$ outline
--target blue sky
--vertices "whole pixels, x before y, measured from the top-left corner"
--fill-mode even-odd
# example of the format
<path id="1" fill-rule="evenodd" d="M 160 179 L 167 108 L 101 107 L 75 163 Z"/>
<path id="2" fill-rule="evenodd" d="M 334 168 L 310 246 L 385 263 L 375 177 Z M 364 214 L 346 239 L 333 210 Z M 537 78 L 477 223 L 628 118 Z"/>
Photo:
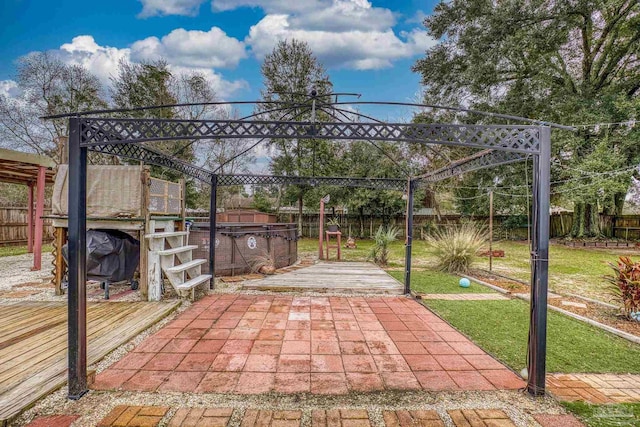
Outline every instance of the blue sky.
<path id="1" fill-rule="evenodd" d="M 85 65 L 107 84 L 119 59 L 137 61 L 166 58 L 176 73 L 193 69 L 201 70 L 210 78 L 221 98 L 243 100 L 257 99 L 262 85 L 259 67 L 261 60 L 272 48 L 278 39 L 293 37 L 307 41 L 329 71 L 336 90 L 363 93 L 363 100 L 389 100 L 404 101 L 413 99 L 419 88 L 419 77 L 410 71 L 410 67 L 435 41 L 427 37 L 420 18 L 432 10 L 436 1 L 293 0 L 94 0 L 90 2 L 78 0 L 1 0 L 0 9 L 0 91 L 8 92 L 14 83 L 16 58 L 34 51 L 52 51 L 66 62 Z"/>

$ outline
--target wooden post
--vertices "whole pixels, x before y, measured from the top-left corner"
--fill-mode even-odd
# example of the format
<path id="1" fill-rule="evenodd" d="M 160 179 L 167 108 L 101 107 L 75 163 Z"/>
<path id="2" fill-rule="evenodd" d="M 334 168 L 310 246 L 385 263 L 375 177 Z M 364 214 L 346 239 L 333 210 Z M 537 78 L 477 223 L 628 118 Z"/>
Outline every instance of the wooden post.
<path id="1" fill-rule="evenodd" d="M 27 221 L 27 243 L 28 253 L 33 253 L 33 216 L 33 210 L 34 186 L 32 182 L 28 184 Z"/>
<path id="2" fill-rule="evenodd" d="M 186 180 L 182 177 L 179 182 L 180 182 L 181 196 L 181 217 L 182 219 L 181 224 L 180 231 L 185 231 L 186 229 Z M 188 244 L 188 242 L 184 243 Z"/>
<path id="3" fill-rule="evenodd" d="M 62 227 L 56 227 L 54 232 L 55 234 L 55 266 L 54 277 L 55 295 L 62 295 L 63 293 L 61 285 L 64 274 L 66 268 L 66 264 L 64 258 L 62 254 L 62 247 L 66 242 L 66 229 Z"/>
<path id="4" fill-rule="evenodd" d="M 324 211 L 325 207 L 324 198 L 322 198 L 320 202 L 319 228 L 319 234 L 318 238 L 319 244 L 319 258 L 320 260 L 324 259 L 323 252 L 323 241 L 324 237 L 323 233 Z"/>
<path id="5" fill-rule="evenodd" d="M 34 260 L 33 271 L 39 271 L 41 268 L 42 248 L 43 232 L 43 221 L 42 217 L 44 213 L 44 193 L 46 168 L 43 166 L 39 166 L 38 170 L 36 192 L 35 230 L 34 235 L 34 246 L 33 244 Z"/>
<path id="6" fill-rule="evenodd" d="M 139 279 L 139 290 L 143 298 L 148 299 L 149 279 L 148 269 L 149 263 L 149 243 L 145 237 L 145 234 L 154 232 L 149 229 L 150 223 L 149 205 L 150 179 L 149 168 L 141 167 L 141 185 L 142 189 L 141 194 L 141 201 L 140 212 L 143 219 L 142 229 L 140 231 L 140 250 Z"/>
<path id="7" fill-rule="evenodd" d="M 492 265 L 493 253 L 492 249 L 493 235 L 493 191 L 490 191 L 489 196 L 490 209 L 489 218 L 489 270 L 492 271 Z"/>

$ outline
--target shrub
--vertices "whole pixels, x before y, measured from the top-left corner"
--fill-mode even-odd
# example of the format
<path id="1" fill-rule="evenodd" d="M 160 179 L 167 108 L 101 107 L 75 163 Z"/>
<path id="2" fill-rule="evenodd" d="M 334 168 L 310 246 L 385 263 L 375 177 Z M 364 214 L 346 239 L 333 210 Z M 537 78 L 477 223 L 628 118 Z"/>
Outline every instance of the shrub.
<path id="1" fill-rule="evenodd" d="M 640 311 L 640 262 L 634 262 L 628 257 L 621 256 L 616 264 L 609 263 L 615 274 L 611 276 L 604 276 L 610 285 L 610 291 L 617 300 L 621 302 L 624 313 L 628 319 L 632 313 L 636 313 Z"/>
<path id="2" fill-rule="evenodd" d="M 464 223 L 462 224 L 434 231 L 430 236 L 427 236 L 427 242 L 434 250 L 435 255 L 437 259 L 437 269 L 451 273 L 463 273 L 468 271 L 478 252 L 485 243 L 487 239 L 487 234 L 485 228 L 472 223 Z"/>
<path id="3" fill-rule="evenodd" d="M 377 264 L 381 266 L 386 266 L 388 262 L 389 251 L 388 244 L 396 240 L 399 233 L 399 230 L 395 227 L 391 227 L 385 230 L 381 225 L 374 235 L 374 245 L 371 250 L 368 258 L 372 260 Z"/>

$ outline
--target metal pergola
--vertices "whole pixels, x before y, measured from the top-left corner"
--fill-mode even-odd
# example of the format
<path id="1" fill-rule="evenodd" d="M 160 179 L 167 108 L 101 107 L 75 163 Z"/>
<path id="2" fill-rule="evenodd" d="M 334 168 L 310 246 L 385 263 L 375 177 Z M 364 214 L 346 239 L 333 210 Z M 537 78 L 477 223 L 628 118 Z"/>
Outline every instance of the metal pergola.
<path id="1" fill-rule="evenodd" d="M 92 151 L 141 161 L 145 163 L 173 169 L 211 186 L 210 211 L 210 241 L 215 241 L 216 221 L 216 196 L 218 187 L 251 184 L 320 185 L 405 191 L 407 195 L 407 228 L 404 277 L 405 293 L 409 294 L 411 289 L 411 273 L 413 206 L 414 191 L 419 187 L 472 171 L 521 161 L 530 156 L 534 159 L 533 201 L 532 276 L 531 285 L 528 373 L 527 391 L 533 395 L 543 395 L 545 391 L 550 185 L 551 127 L 573 130 L 569 127 L 518 117 L 457 108 L 418 104 L 373 102 L 337 102 L 327 102 L 328 97 L 312 94 L 308 99 L 292 106 L 283 102 L 222 102 L 197 105 L 231 105 L 252 104 L 258 106 L 258 112 L 238 120 L 204 120 L 125 118 L 103 117 L 117 113 L 129 113 L 134 110 L 103 110 L 47 117 L 51 119 L 69 118 L 69 201 L 68 205 L 69 255 L 68 297 L 69 399 L 78 399 L 87 392 L 86 287 L 86 188 L 87 152 Z M 323 177 L 220 174 L 221 168 L 211 171 L 193 165 L 150 147 L 148 143 L 171 140 L 182 140 L 193 143 L 199 140 L 216 138 L 233 139 L 254 139 L 254 143 L 239 156 L 266 140 L 272 139 L 361 140 L 387 155 L 377 142 L 402 142 L 411 144 L 456 146 L 480 149 L 476 154 L 453 162 L 445 167 L 422 175 L 390 178 Z M 440 109 L 514 122 L 518 124 L 453 124 L 387 123 L 355 111 L 361 105 L 379 105 Z M 210 245 L 209 263 L 210 271 L 215 272 L 215 245 Z M 143 107 L 135 110 L 148 110 L 196 105 L 191 103 L 165 106 Z M 318 121 L 315 116 L 321 111 L 332 121 Z M 310 116 L 311 120 L 299 121 L 302 114 Z"/>

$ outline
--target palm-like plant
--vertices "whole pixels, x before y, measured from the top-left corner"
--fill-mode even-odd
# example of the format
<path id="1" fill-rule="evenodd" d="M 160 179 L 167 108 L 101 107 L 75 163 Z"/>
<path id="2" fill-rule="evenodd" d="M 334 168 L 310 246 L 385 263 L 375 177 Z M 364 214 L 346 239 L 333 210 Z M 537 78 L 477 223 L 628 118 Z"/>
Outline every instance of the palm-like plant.
<path id="1" fill-rule="evenodd" d="M 388 245 L 392 242 L 396 240 L 399 233 L 399 231 L 396 227 L 392 227 L 385 229 L 381 226 L 380 226 L 374 236 L 374 245 L 371 250 L 368 258 L 372 260 L 377 264 L 381 266 L 385 266 L 388 264 L 389 250 Z"/>

